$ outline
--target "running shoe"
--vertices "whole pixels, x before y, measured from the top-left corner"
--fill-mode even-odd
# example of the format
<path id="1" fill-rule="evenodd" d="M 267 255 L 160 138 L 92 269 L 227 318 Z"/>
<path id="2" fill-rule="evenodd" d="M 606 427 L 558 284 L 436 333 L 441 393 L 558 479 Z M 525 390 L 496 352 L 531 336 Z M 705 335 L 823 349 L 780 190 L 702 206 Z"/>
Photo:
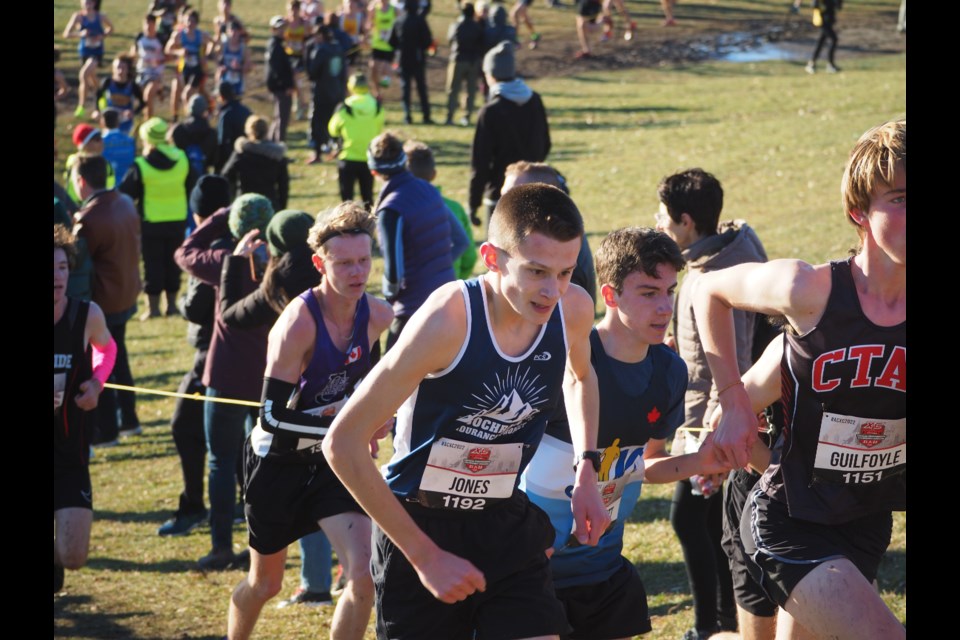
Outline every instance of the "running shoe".
<path id="1" fill-rule="evenodd" d="M 811 74 L 815 74 L 816 70 L 815 65 L 813 61 L 811 61 L 806 64 L 805 69 L 806 73 Z"/>
<path id="2" fill-rule="evenodd" d="M 624 40 L 629 41 L 633 39 L 638 28 L 636 21 L 630 21 L 626 30 L 624 34 Z"/>
<path id="3" fill-rule="evenodd" d="M 74 112 L 74 117 L 80 118 L 84 116 L 86 112 L 85 111 L 85 107 L 84 109 L 83 105 L 78 105 Z"/>
<path id="4" fill-rule="evenodd" d="M 249 570 L 250 560 L 249 550 L 245 550 L 239 553 L 235 554 L 232 549 L 215 549 L 205 556 L 201 557 L 197 562 L 199 570 L 206 571 L 239 570 Z"/>
<path id="5" fill-rule="evenodd" d="M 827 73 L 833 74 L 837 73 L 841 70 L 832 63 L 827 63 L 826 70 Z"/>
<path id="6" fill-rule="evenodd" d="M 333 599 L 330 592 L 314 592 L 308 591 L 301 587 L 299 587 L 290 598 L 281 601 L 277 604 L 277 608 L 285 608 L 294 605 L 302 605 L 308 607 L 313 607 L 324 606 L 333 604 Z"/>
<path id="7" fill-rule="evenodd" d="M 206 509 L 201 512 L 187 514 L 177 511 L 174 516 L 163 523 L 158 529 L 157 534 L 160 536 L 176 536 L 185 535 L 208 520 L 208 515 Z"/>
<path id="8" fill-rule="evenodd" d="M 529 49 L 533 50 L 537 48 L 538 44 L 541 39 L 541 35 L 536 32 L 532 33 L 529 45 Z"/>
<path id="9" fill-rule="evenodd" d="M 118 432 L 120 437 L 127 437 L 134 436 L 142 434 L 142 428 L 140 425 L 128 426 L 120 426 Z"/>

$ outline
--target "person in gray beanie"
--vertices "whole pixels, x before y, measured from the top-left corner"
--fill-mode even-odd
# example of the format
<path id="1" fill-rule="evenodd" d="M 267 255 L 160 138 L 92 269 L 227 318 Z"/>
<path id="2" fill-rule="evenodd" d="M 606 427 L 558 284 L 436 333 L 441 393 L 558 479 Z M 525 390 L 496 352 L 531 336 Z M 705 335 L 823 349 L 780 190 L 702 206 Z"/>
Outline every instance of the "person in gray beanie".
<path id="1" fill-rule="evenodd" d="M 191 166 L 200 176 L 212 170 L 217 165 L 218 153 L 217 132 L 209 123 L 210 108 L 208 100 L 204 96 L 197 94 L 190 99 L 188 106 L 189 116 L 183 121 L 175 125 L 171 131 L 171 139 L 174 145 L 181 149 L 186 153 Z"/>
<path id="2" fill-rule="evenodd" d="M 483 202 L 487 205 L 488 223 L 499 196 L 507 166 L 517 161 L 544 162 L 550 150 L 551 144 L 546 112 L 541 97 L 516 75 L 514 44 L 506 39 L 488 51 L 483 60 L 483 73 L 490 87 L 489 100 L 479 112 L 471 152 L 471 173 L 468 204 L 471 222 L 479 227 L 478 209 Z"/>

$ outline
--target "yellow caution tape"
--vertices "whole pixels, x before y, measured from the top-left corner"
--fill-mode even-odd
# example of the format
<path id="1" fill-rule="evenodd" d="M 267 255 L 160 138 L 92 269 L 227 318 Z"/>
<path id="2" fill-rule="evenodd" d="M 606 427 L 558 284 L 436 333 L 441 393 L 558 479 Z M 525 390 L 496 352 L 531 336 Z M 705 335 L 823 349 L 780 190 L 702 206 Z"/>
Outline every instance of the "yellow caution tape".
<path id="1" fill-rule="evenodd" d="M 257 402 L 226 398 L 214 397 L 210 397 L 198 394 L 189 394 L 149 389 L 140 387 L 130 386 L 111 383 L 106 383 L 103 387 L 118 390 L 152 394 L 157 395 L 182 398 L 201 401 L 207 401 L 246 406 L 255 407 L 263 406 L 261 402 Z"/>

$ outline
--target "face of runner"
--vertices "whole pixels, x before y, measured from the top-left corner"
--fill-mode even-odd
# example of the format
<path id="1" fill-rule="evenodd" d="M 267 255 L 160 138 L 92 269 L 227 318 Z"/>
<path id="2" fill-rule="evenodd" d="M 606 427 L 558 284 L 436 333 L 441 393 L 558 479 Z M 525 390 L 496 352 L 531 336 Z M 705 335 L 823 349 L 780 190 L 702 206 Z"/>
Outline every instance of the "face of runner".
<path id="1" fill-rule="evenodd" d="M 899 168 L 893 185 L 879 184 L 873 190 L 870 200 L 870 211 L 866 214 L 863 225 L 867 231 L 867 241 L 875 245 L 895 264 L 906 267 L 906 168 Z"/>
<path id="2" fill-rule="evenodd" d="M 371 237 L 361 232 L 361 234 L 336 236 L 326 241 L 321 250 L 314 258 L 314 263 L 324 277 L 323 283 L 331 292 L 356 301 L 364 294 L 372 263 Z"/>
<path id="3" fill-rule="evenodd" d="M 580 249 L 581 241 L 580 237 L 565 242 L 554 239 L 540 233 L 531 233 L 515 248 L 508 251 L 496 247 L 498 269 L 501 289 L 513 309 L 523 318 L 536 324 L 543 324 L 548 321 L 556 305 L 568 288 Z"/>
<path id="4" fill-rule="evenodd" d="M 69 276 L 69 263 L 65 250 L 56 247 L 54 250 L 53 270 L 54 284 L 54 304 L 61 302 L 66 294 L 66 287 Z"/>
<path id="5" fill-rule="evenodd" d="M 663 342 L 672 316 L 674 305 L 674 295 L 678 280 L 676 268 L 668 264 L 660 264 L 657 268 L 657 277 L 653 277 L 643 272 L 633 272 L 624 279 L 622 293 L 618 293 L 608 285 L 601 287 L 605 302 L 610 306 L 616 306 L 620 320 L 636 338 L 647 344 L 659 344 Z"/>
<path id="6" fill-rule="evenodd" d="M 115 81 L 121 83 L 127 82 L 129 74 L 129 66 L 121 60 L 115 59 L 112 65 L 112 76 Z"/>
<path id="7" fill-rule="evenodd" d="M 157 33 L 156 20 L 145 20 L 143 26 L 144 33 L 149 37 L 155 38 Z"/>
<path id="8" fill-rule="evenodd" d="M 81 0 L 81 4 L 84 14 L 92 14 L 96 12 L 95 0 Z"/>
<path id="9" fill-rule="evenodd" d="M 691 220 L 689 223 L 677 222 L 669 215 L 668 210 L 665 204 L 661 202 L 658 211 L 655 215 L 657 230 L 663 232 L 676 242 L 682 250 L 688 247 L 693 243 L 692 233 L 694 228 Z"/>

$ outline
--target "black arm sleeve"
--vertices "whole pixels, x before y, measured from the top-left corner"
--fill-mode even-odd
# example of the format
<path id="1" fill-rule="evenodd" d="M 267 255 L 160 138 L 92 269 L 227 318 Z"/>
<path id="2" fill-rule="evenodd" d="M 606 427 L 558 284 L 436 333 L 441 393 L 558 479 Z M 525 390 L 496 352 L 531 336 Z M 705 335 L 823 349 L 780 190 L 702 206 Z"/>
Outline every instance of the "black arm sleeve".
<path id="1" fill-rule="evenodd" d="M 276 321 L 278 315 L 269 304 L 261 286 L 247 296 L 243 294 L 243 286 L 249 276 L 242 271 L 249 268 L 249 259 L 242 256 L 229 255 L 224 262 L 221 274 L 220 295 L 219 301 L 221 317 L 224 323 L 229 326 L 242 329 L 248 329 L 264 325 L 269 325 Z"/>
<path id="2" fill-rule="evenodd" d="M 272 378 L 266 377 L 264 382 L 260 412 L 260 426 L 269 433 L 291 435 L 321 439 L 326 435 L 334 419 L 334 416 L 315 416 L 287 408 L 287 404 L 296 392 L 296 385 L 291 383 Z"/>

